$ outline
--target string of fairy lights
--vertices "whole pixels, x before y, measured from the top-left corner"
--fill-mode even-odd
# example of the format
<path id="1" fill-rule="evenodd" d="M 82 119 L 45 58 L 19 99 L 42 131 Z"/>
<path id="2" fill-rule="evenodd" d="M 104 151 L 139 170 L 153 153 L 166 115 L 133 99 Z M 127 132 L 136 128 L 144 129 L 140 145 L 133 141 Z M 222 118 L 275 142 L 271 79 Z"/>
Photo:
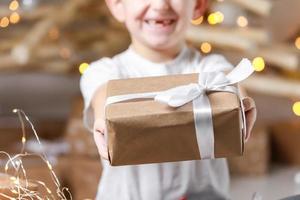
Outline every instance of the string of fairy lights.
<path id="1" fill-rule="evenodd" d="M 4 167 L 6 175 L 10 177 L 9 180 L 10 181 L 9 188 L 10 193 L 8 194 L 0 191 L 0 199 L 4 198 L 9 200 L 24 199 L 36 199 L 40 200 L 44 199 L 49 200 L 53 200 L 57 199 L 62 200 L 72 199 L 72 196 L 68 188 L 62 187 L 54 171 L 52 166 L 44 153 L 41 154 L 29 153 L 25 151 L 26 140 L 25 124 L 23 118 L 28 122 L 34 134 L 35 138 L 40 146 L 42 145 L 34 126 L 22 109 L 14 109 L 13 112 L 17 114 L 19 118 L 21 124 L 22 134 L 22 140 L 21 138 L 22 145 L 21 152 L 13 156 L 4 151 L 0 151 L 0 155 L 5 155 L 8 159 Z M 25 165 L 24 167 L 22 159 L 23 157 L 36 156 L 40 158 L 44 162 L 48 169 L 51 177 L 56 187 L 56 191 L 52 191 L 45 182 L 38 180 L 32 180 L 27 177 Z M 40 191 L 35 191 L 29 188 L 29 183 L 33 183 L 38 185 L 46 190 L 47 196 Z M 13 172 L 13 176 L 7 172 L 10 170 L 14 171 Z M 66 194 L 69 194 L 67 199 Z M 57 197 L 54 196 L 56 192 Z"/>
<path id="2" fill-rule="evenodd" d="M 11 24 L 17 24 L 20 20 L 20 16 L 18 12 L 17 11 L 19 8 L 19 2 L 17 0 L 13 0 L 9 3 L 8 8 L 11 12 L 10 15 L 2 17 L 0 20 L 0 28 L 4 28 L 8 27 Z"/>

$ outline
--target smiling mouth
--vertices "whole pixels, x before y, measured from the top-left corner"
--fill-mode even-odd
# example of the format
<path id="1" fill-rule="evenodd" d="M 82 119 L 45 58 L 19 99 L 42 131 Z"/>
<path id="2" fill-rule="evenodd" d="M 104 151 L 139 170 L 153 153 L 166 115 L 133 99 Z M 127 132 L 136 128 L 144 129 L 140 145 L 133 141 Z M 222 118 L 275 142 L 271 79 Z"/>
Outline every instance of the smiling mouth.
<path id="1" fill-rule="evenodd" d="M 173 19 L 159 20 L 151 19 L 147 19 L 149 20 L 144 20 L 145 22 L 146 23 L 153 26 L 167 26 L 171 25 L 175 23 L 175 20 Z"/>

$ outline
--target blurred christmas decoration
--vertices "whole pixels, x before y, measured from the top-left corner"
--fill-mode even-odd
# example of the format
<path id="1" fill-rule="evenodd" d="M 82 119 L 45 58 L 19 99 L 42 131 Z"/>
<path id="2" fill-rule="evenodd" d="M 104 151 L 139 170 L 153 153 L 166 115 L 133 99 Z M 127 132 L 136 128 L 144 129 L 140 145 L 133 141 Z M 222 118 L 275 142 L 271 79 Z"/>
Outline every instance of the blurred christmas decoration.
<path id="1" fill-rule="evenodd" d="M 204 53 L 219 53 L 225 55 L 232 63 L 236 63 L 241 57 L 246 57 L 252 59 L 254 67 L 257 73 L 242 84 L 248 91 L 256 92 L 275 97 L 296 98 L 299 102 L 300 96 L 300 39 L 299 35 L 300 31 L 300 14 L 299 16 L 300 1 L 296 0 L 288 0 L 288 4 L 284 1 L 258 0 L 251 1 L 243 0 L 236 0 L 216 1 L 211 1 L 209 9 L 204 16 L 203 21 L 200 25 L 193 23 L 187 34 L 187 40 L 193 45 L 197 47 Z M 293 109 L 294 114 L 298 115 L 292 105 L 291 110 Z"/>
<path id="2" fill-rule="evenodd" d="M 9 5 L 0 3 L 0 35 L 1 39 L 0 48 L 0 71 L 18 71 L 35 70 L 47 72 L 62 73 L 79 72 L 75 69 L 84 61 L 90 62 L 104 56 L 110 56 L 126 48 L 129 43 L 129 37 L 123 26 L 116 22 L 111 16 L 107 9 L 104 1 L 90 0 L 59 1 L 57 0 L 52 1 L 26 0 L 19 1 L 13 0 Z M 11 27 L 10 24 L 16 24 Z"/>
<path id="3" fill-rule="evenodd" d="M 125 28 L 112 17 L 107 8 L 104 1 L 94 0 L 8 0 L 0 2 L 0 72 L 26 73 L 34 71 L 67 75 L 71 73 L 79 76 L 85 72 L 90 62 L 105 56 L 112 56 L 128 47 L 130 39 Z M 234 64 L 242 57 L 247 57 L 252 60 L 256 73 L 242 84 L 248 91 L 268 98 L 274 101 L 282 98 L 289 99 L 290 103 L 287 111 L 297 119 L 295 123 L 299 123 L 300 79 L 300 0 L 212 0 L 206 13 L 197 19 L 192 20 L 187 35 L 187 41 L 204 55 L 212 53 L 221 53 Z M 66 129 L 58 122 L 44 123 L 50 131 L 43 133 L 47 139 L 60 137 L 64 131 L 64 138 L 69 146 L 69 158 L 58 158 L 58 163 L 52 162 L 51 168 L 59 169 L 59 173 L 67 174 L 71 188 L 75 195 L 74 199 L 81 199 L 86 196 L 93 198 L 96 192 L 96 187 L 100 175 L 99 156 L 91 135 L 87 132 L 82 123 L 82 102 L 78 101 L 72 108 L 74 111 L 69 118 Z M 263 126 L 261 130 L 255 130 L 251 139 L 246 145 L 245 158 L 231 161 L 231 167 L 237 174 L 260 175 L 268 172 L 269 162 L 269 138 L 267 132 L 268 128 Z M 291 125 L 281 125 L 282 127 L 273 127 L 274 121 L 271 126 L 272 132 L 272 140 L 278 152 L 279 160 L 286 163 L 299 164 L 297 138 L 298 129 Z M 16 140 L 22 143 L 30 143 L 30 138 L 19 137 L 17 128 L 13 127 L 13 134 L 5 134 L 6 130 L 1 132 L 0 147 L 10 148 L 15 152 L 16 146 L 12 145 Z M 31 170 L 39 177 L 49 172 L 49 165 L 42 169 L 36 164 L 36 158 L 27 162 L 32 164 Z M 279 107 L 274 106 L 265 112 L 258 111 L 258 115 L 280 113 Z M 57 188 L 55 184 L 50 188 L 51 192 Z M 84 173 L 89 173 L 84 177 L 80 177 Z M 51 176 L 47 182 L 53 182 Z M 256 165 L 250 169 L 249 165 Z M 254 164 L 260 162 L 259 166 Z"/>
<path id="4" fill-rule="evenodd" d="M 252 60 L 252 63 L 256 73 L 241 84 L 245 88 L 247 92 L 254 95 L 258 99 L 257 103 L 258 113 L 257 127 L 253 131 L 249 141 L 245 145 L 245 154 L 241 158 L 228 159 L 231 174 L 242 176 L 264 176 L 270 172 L 273 160 L 288 164 L 299 164 L 298 138 L 299 128 L 295 125 L 300 123 L 300 48 L 300 17 L 299 13 L 300 4 L 300 0 L 288 0 L 287 2 L 278 0 L 255 0 L 251 1 L 243 0 L 229 0 L 219 1 L 210 1 L 209 9 L 199 24 L 193 22 L 187 33 L 187 41 L 193 46 L 200 50 L 203 55 L 211 53 L 219 53 L 225 56 L 232 64 L 237 63 L 241 57 L 246 57 Z M 279 121 L 289 121 L 290 120 L 294 122 L 284 124 Z M 288 105 L 282 106 L 281 102 L 288 103 Z M 273 151 L 277 158 L 272 158 Z M 265 107 L 263 111 L 258 108 Z M 258 101 L 263 98 L 265 101 Z M 273 117 L 273 121 L 269 120 Z"/>

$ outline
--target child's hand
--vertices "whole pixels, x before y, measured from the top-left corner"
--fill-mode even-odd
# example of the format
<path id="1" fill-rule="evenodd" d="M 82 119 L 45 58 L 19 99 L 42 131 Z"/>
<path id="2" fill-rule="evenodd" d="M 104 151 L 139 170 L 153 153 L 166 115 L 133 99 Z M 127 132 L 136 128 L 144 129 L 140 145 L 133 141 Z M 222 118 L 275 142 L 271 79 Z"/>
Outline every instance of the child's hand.
<path id="1" fill-rule="evenodd" d="M 99 118 L 95 120 L 94 127 L 94 132 L 93 130 L 94 138 L 95 142 L 98 149 L 98 151 L 101 157 L 107 160 L 108 160 L 108 154 L 106 142 L 105 138 L 105 134 L 107 134 L 107 132 L 105 128 L 105 121 L 103 119 Z"/>
<path id="2" fill-rule="evenodd" d="M 246 97 L 242 99 L 243 104 L 245 109 L 246 125 L 247 128 L 245 138 L 246 143 L 249 138 L 253 127 L 256 120 L 256 117 L 257 113 L 255 103 L 253 99 L 249 97 Z"/>

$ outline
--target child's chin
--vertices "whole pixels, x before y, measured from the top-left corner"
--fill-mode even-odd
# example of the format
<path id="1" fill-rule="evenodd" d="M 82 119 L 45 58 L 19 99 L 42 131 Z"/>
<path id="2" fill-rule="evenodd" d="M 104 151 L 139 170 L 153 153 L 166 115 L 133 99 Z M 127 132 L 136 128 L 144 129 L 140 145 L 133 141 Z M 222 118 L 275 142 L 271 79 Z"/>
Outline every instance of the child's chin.
<path id="1" fill-rule="evenodd" d="M 154 49 L 162 49 L 160 50 L 165 49 L 172 48 L 174 42 L 173 42 L 168 39 L 169 40 L 160 40 L 156 39 L 154 40 L 148 40 L 148 45 Z"/>

